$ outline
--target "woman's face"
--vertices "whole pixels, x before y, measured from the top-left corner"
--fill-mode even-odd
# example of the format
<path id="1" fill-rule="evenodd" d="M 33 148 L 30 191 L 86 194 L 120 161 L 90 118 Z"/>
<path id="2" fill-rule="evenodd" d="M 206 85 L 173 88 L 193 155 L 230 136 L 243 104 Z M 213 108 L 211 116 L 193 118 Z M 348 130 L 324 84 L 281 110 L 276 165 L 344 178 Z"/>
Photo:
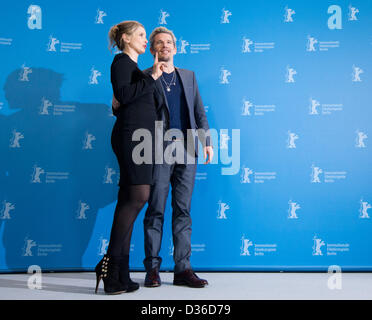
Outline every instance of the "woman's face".
<path id="1" fill-rule="evenodd" d="M 126 41 L 126 45 L 130 48 L 135 51 L 139 54 L 143 54 L 145 52 L 147 45 L 148 41 L 146 38 L 146 32 L 144 28 L 140 26 L 130 35 L 123 34 L 124 40 Z"/>

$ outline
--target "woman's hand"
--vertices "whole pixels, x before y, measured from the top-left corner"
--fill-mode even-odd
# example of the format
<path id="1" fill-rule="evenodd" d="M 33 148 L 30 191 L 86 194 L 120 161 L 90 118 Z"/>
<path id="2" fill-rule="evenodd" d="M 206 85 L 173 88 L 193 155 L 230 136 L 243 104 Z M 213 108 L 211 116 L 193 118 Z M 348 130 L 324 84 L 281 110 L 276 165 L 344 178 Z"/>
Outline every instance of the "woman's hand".
<path id="1" fill-rule="evenodd" d="M 158 54 L 156 51 L 155 56 L 154 64 L 153 66 L 152 77 L 156 80 L 162 75 L 163 71 L 167 69 L 167 66 L 165 62 L 159 62 L 158 59 Z"/>

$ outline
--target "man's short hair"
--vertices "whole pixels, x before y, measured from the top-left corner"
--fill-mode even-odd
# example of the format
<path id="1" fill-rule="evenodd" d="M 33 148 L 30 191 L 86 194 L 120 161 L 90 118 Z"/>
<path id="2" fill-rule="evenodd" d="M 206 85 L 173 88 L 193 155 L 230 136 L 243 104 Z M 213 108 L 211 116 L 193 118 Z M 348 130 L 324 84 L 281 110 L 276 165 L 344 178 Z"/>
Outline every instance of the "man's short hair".
<path id="1" fill-rule="evenodd" d="M 171 35 L 171 36 L 173 40 L 174 45 L 176 48 L 176 38 L 173 32 L 170 30 L 164 27 L 156 27 L 152 32 L 149 39 L 150 43 L 150 48 L 154 48 L 154 45 L 155 37 L 157 34 L 164 33 Z"/>

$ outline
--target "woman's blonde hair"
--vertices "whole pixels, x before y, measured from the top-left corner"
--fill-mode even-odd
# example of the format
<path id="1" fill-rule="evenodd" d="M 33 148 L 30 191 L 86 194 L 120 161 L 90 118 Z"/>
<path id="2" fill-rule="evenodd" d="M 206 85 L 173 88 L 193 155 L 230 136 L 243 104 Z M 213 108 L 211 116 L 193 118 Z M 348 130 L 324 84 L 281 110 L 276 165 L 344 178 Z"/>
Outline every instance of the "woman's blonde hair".
<path id="1" fill-rule="evenodd" d="M 123 51 L 125 47 L 125 43 L 122 37 L 123 34 L 131 35 L 138 27 L 142 27 L 144 28 L 142 24 L 136 21 L 124 21 L 120 23 L 111 27 L 108 34 L 109 42 L 109 47 L 110 51 L 116 47 L 121 51 Z"/>

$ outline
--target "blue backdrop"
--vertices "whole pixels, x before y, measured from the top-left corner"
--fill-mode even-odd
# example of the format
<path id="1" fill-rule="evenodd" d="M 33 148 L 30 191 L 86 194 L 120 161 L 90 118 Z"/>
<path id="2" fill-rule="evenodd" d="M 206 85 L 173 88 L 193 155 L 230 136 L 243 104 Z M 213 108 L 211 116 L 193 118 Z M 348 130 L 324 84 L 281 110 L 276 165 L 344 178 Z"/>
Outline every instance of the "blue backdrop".
<path id="1" fill-rule="evenodd" d="M 196 270 L 326 270 L 329 265 L 339 265 L 344 270 L 372 270 L 371 149 L 368 137 L 371 133 L 372 1 L 282 0 L 260 1 L 147 1 L 137 2 L 103 1 L 37 1 L 33 4 L 22 0 L 3 5 L 0 15 L 0 129 L 1 133 L 0 184 L 0 272 L 25 271 L 31 265 L 38 265 L 44 270 L 92 270 L 107 249 L 118 188 L 119 169 L 109 141 L 115 118 L 111 113 L 110 66 L 114 55 L 108 50 L 107 32 L 112 25 L 125 20 L 137 20 L 144 24 L 148 36 L 155 27 L 162 25 L 174 31 L 177 38 L 176 66 L 195 71 L 209 122 L 214 134 L 215 159 L 212 165 L 199 164 L 192 204 L 193 231 L 191 263 Z M 131 268 L 143 271 L 143 217 L 145 208 L 136 222 L 131 247 Z M 163 269 L 172 270 L 171 210 L 168 198 L 162 246 Z M 152 65 L 152 57 L 148 50 L 138 61 L 143 70 Z"/>

